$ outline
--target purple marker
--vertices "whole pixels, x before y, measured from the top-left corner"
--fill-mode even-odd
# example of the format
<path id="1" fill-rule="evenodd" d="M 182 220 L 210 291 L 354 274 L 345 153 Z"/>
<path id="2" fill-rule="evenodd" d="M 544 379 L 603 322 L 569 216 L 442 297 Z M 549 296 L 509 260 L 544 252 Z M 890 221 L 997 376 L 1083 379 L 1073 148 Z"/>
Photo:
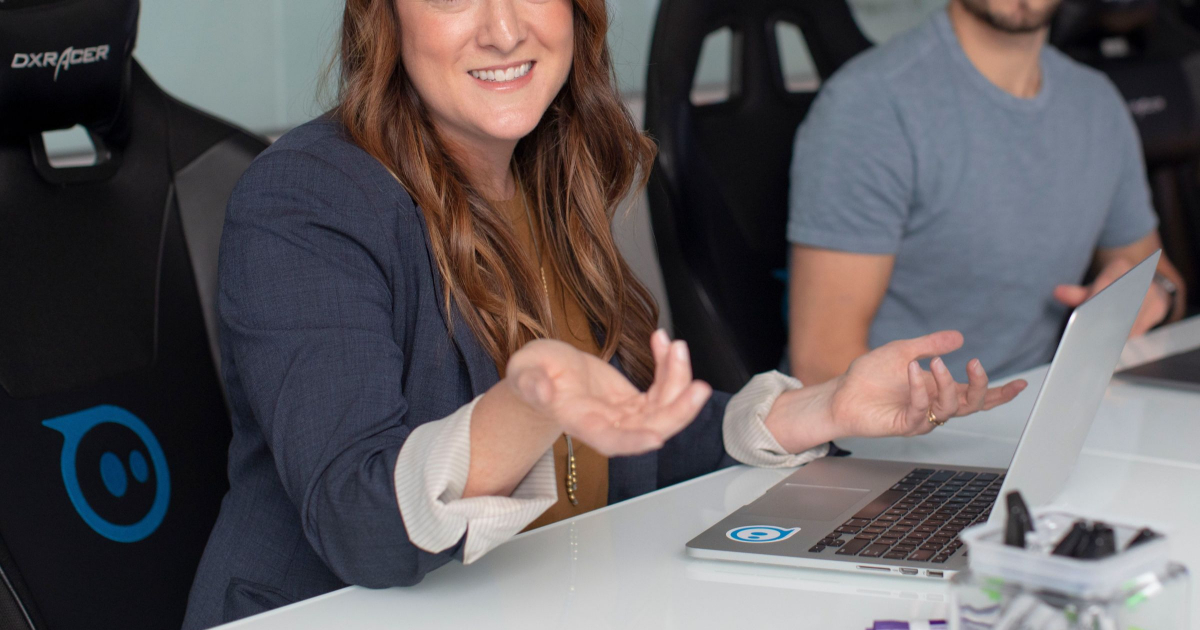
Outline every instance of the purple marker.
<path id="1" fill-rule="evenodd" d="M 944 620 L 931 620 L 929 621 L 876 621 L 872 627 L 866 630 L 945 630 L 948 623 Z"/>

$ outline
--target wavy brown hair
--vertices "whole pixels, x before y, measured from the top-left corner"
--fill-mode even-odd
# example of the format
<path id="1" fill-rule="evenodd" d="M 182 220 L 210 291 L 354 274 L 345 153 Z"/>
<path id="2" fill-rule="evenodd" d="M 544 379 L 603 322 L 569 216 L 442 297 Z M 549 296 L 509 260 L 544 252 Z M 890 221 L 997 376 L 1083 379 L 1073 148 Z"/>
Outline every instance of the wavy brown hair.
<path id="1" fill-rule="evenodd" d="M 498 366 L 530 340 L 554 336 L 550 312 L 532 253 L 522 251 L 508 222 L 481 195 L 434 126 L 401 61 L 401 32 L 394 0 L 347 0 L 341 33 L 338 93 L 334 114 L 346 128 L 352 140 L 393 172 L 423 211 L 443 286 L 446 313 L 452 303 Z M 633 383 L 645 389 L 653 380 L 653 360 L 647 344 L 659 316 L 652 298 L 619 253 L 612 232 L 612 220 L 620 202 L 645 185 L 656 149 L 651 141 L 638 131 L 619 96 L 606 39 L 608 18 L 604 0 L 573 0 L 574 56 L 568 80 L 533 131 L 516 145 L 513 165 L 537 218 L 538 239 L 547 244 L 542 256 L 585 310 L 590 325 L 603 339 L 602 358 L 617 356 Z"/>

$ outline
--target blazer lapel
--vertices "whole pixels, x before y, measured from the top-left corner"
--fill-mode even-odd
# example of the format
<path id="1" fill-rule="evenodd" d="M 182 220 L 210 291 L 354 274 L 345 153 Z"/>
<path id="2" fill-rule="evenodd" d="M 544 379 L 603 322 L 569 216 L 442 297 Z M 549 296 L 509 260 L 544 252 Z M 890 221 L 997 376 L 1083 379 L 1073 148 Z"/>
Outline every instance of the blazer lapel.
<path id="1" fill-rule="evenodd" d="M 608 501 L 610 505 L 614 503 L 641 495 L 657 489 L 658 451 L 635 456 L 609 458 L 609 490 Z M 625 373 L 618 358 L 615 354 L 610 361 L 611 365 L 623 374 Z M 603 345 L 603 335 L 597 335 Z"/>
<path id="2" fill-rule="evenodd" d="M 421 227 L 436 295 L 437 310 L 447 325 L 447 330 L 452 332 L 450 336 L 467 370 L 473 398 L 483 394 L 499 381 L 499 374 L 491 357 L 481 346 L 461 316 L 456 306 L 451 302 L 449 314 L 445 308 L 443 280 L 439 272 L 439 268 L 433 254 L 433 250 L 426 224 L 422 220 Z M 417 212 L 424 213 L 419 207 Z"/>
<path id="3" fill-rule="evenodd" d="M 443 282 L 433 255 L 433 250 L 427 228 L 423 223 L 422 229 L 434 285 L 437 295 L 438 312 L 447 324 L 455 321 L 459 324 L 453 329 L 452 340 L 466 366 L 473 396 L 477 396 L 485 392 L 499 381 L 499 375 L 494 362 L 467 327 L 454 304 L 450 304 L 450 313 L 446 312 L 445 305 L 441 297 L 444 293 Z M 609 459 L 609 504 L 635 497 L 657 489 L 657 451 L 630 457 L 617 457 Z M 616 369 L 625 374 L 616 355 L 609 361 Z"/>

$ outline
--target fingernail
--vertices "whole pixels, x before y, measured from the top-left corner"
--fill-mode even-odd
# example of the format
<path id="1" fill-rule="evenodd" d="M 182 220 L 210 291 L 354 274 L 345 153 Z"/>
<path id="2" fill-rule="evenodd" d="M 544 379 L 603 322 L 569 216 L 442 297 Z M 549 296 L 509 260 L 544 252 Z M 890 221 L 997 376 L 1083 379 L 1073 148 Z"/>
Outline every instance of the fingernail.
<path id="1" fill-rule="evenodd" d="M 982 371 L 982 367 L 981 363 L 978 359 L 974 359 L 971 363 L 971 369 L 977 372 Z"/>
<path id="2" fill-rule="evenodd" d="M 703 389 L 699 389 L 692 395 L 693 403 L 698 405 L 704 403 L 711 393 Z"/>
<path id="3" fill-rule="evenodd" d="M 676 342 L 675 353 L 678 358 L 684 360 L 688 359 L 688 350 L 685 342 L 681 341 Z"/>
<path id="4" fill-rule="evenodd" d="M 940 358 L 941 357 L 934 357 L 931 362 L 931 368 L 939 370 L 944 369 L 944 364 Z"/>
<path id="5" fill-rule="evenodd" d="M 664 328 L 659 328 L 654 332 L 654 336 L 661 342 L 669 341 L 669 338 Z"/>

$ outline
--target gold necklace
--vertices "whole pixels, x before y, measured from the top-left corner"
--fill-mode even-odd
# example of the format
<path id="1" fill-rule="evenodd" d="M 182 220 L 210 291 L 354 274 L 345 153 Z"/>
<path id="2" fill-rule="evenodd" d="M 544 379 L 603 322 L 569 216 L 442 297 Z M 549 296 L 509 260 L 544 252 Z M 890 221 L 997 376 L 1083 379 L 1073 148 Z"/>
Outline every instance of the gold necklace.
<path id="1" fill-rule="evenodd" d="M 550 299 L 544 266 L 538 237 L 528 205 L 526 196 L 518 174 L 515 178 L 516 180 L 517 194 L 520 195 L 534 245 L 539 267 L 544 294 L 547 301 Z M 577 470 L 572 438 L 568 435 L 564 435 L 567 448 L 567 469 L 565 477 L 565 485 L 568 499 L 573 506 L 578 506 L 577 492 L 578 484 Z"/>

